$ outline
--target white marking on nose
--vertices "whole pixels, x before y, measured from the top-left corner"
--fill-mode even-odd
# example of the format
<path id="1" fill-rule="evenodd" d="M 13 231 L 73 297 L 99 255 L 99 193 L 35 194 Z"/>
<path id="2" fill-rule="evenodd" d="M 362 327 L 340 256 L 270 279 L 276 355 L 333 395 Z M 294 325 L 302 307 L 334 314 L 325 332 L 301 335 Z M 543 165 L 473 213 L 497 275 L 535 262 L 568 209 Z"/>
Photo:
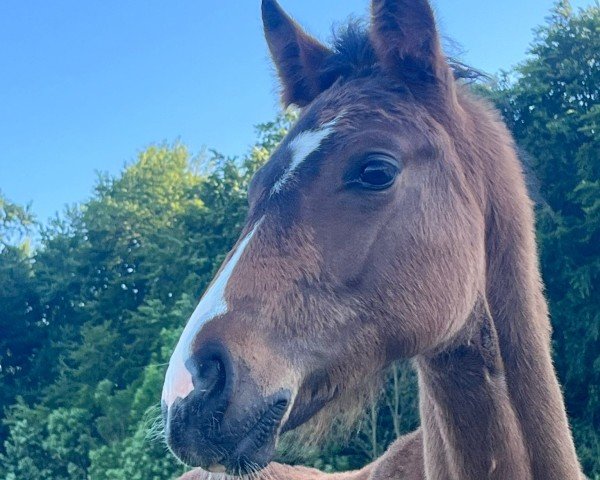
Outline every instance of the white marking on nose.
<path id="1" fill-rule="evenodd" d="M 333 133 L 336 124 L 342 115 L 339 116 L 324 124 L 319 129 L 304 131 L 299 134 L 289 143 L 288 147 L 291 151 L 292 157 L 291 161 L 288 167 L 279 179 L 275 183 L 271 189 L 270 195 L 273 195 L 281 191 L 293 176 L 298 167 L 314 152 L 318 150 L 322 142 Z"/>
<path id="2" fill-rule="evenodd" d="M 184 398 L 194 390 L 191 374 L 185 365 L 185 363 L 192 353 L 192 344 L 194 339 L 204 325 L 215 317 L 222 315 L 228 311 L 227 301 L 224 296 L 226 287 L 233 272 L 244 251 L 263 220 L 263 216 L 254 226 L 250 232 L 240 243 L 229 260 L 223 267 L 203 296 L 188 322 L 171 357 L 167 371 L 162 394 L 162 399 L 169 408 L 177 398 Z"/>

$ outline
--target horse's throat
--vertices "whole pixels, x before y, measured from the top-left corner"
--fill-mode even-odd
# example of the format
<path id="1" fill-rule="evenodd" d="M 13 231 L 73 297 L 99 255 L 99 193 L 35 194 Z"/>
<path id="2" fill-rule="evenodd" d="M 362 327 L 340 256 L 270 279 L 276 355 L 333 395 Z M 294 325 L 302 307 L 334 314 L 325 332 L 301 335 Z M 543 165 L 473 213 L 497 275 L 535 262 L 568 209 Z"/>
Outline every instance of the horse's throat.
<path id="1" fill-rule="evenodd" d="M 421 404 L 421 414 L 424 432 L 425 462 L 429 471 L 429 478 L 447 478 L 459 480 L 482 479 L 505 479 L 510 478 L 527 480 L 532 478 L 531 465 L 522 430 L 508 392 L 504 367 L 500 352 L 497 334 L 486 305 L 482 302 L 474 311 L 475 318 L 470 323 L 470 329 L 455 343 L 437 355 L 418 358 Z"/>

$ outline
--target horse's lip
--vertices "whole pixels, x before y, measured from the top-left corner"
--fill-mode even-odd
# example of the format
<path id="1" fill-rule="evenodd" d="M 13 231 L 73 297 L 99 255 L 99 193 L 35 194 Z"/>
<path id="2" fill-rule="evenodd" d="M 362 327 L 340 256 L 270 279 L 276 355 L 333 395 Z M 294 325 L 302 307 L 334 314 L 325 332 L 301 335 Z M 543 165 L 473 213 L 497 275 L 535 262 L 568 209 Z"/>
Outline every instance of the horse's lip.
<path id="1" fill-rule="evenodd" d="M 227 455 L 227 459 L 223 458 L 219 463 L 224 464 L 227 474 L 236 475 L 247 473 L 250 467 L 254 470 L 257 468 L 264 468 L 270 459 L 266 459 L 257 462 L 255 458 L 260 453 L 267 454 L 272 450 L 271 457 L 274 450 L 274 438 L 289 405 L 289 396 L 286 395 L 273 401 L 266 407 L 257 420 L 250 423 L 231 454 Z M 265 453 L 260 451 L 266 449 Z"/>

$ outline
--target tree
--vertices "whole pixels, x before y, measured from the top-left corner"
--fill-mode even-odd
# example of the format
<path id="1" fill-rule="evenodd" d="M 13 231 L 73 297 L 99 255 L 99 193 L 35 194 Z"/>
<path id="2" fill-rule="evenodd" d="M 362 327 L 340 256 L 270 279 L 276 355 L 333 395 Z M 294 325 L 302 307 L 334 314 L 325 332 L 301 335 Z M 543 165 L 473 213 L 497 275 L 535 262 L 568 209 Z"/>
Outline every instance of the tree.
<path id="1" fill-rule="evenodd" d="M 35 220 L 28 207 L 24 207 L 14 203 L 7 199 L 0 190 L 0 251 L 8 245 L 18 244 L 20 239 L 29 232 L 31 228 L 35 225 Z"/>
<path id="2" fill-rule="evenodd" d="M 0 381 L 2 385 L 0 392 L 0 412 L 15 401 L 17 394 L 30 399 L 35 394 L 42 371 L 36 367 L 35 357 L 45 338 L 45 328 L 41 321 L 39 294 L 33 271 L 33 265 L 29 242 L 26 237 L 34 225 L 34 220 L 28 209 L 8 201 L 0 192 Z M 6 436 L 6 429 L 0 426 L 0 443 Z"/>

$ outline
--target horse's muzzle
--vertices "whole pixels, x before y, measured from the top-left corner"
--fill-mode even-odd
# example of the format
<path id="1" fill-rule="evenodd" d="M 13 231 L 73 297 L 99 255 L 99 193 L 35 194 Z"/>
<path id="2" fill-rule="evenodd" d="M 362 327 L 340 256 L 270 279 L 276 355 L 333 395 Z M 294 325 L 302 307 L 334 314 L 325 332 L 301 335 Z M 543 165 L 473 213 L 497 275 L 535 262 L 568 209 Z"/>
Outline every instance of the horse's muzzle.
<path id="1" fill-rule="evenodd" d="M 192 375 L 194 390 L 184 398 L 178 398 L 169 408 L 163 403 L 163 414 L 165 422 L 167 443 L 176 456 L 187 464 L 215 472 L 219 471 L 234 475 L 242 475 L 265 467 L 271 460 L 274 454 L 279 427 L 288 409 L 290 398 L 290 391 L 282 391 L 265 398 L 259 391 L 246 368 L 235 365 L 226 349 L 217 344 L 210 344 L 203 347 L 187 366 Z"/>

